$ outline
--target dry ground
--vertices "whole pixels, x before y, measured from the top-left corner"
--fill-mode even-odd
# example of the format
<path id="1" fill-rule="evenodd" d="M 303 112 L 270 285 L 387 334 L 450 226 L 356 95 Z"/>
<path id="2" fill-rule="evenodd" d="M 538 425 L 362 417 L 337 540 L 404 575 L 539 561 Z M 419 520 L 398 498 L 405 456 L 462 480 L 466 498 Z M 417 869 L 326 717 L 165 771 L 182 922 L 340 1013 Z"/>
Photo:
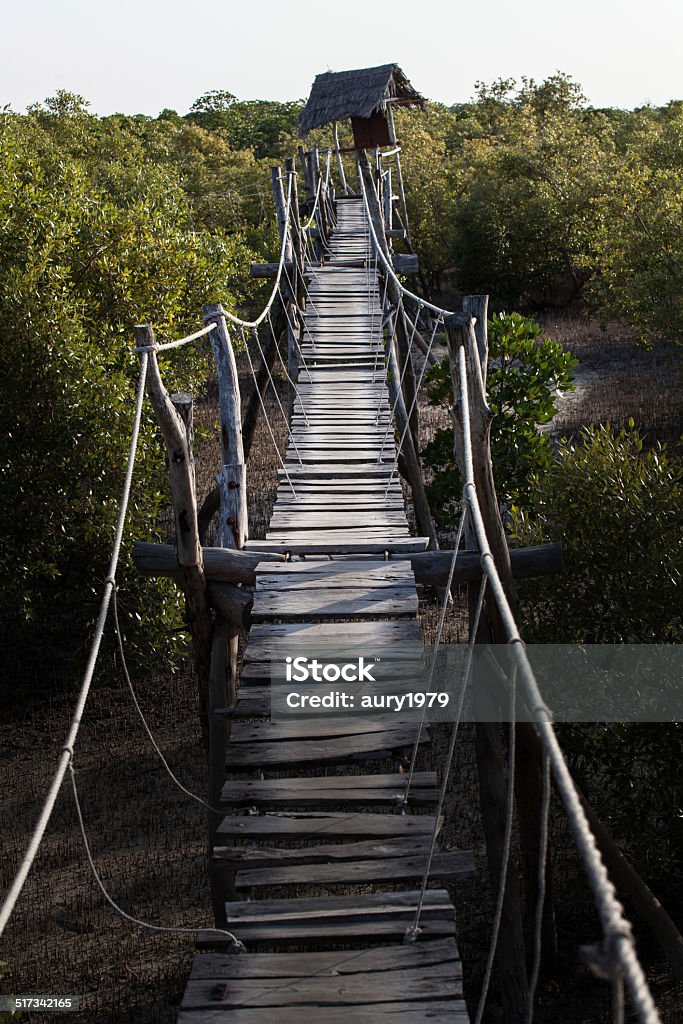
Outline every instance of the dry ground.
<path id="1" fill-rule="evenodd" d="M 0 955 L 9 965 L 10 975 L 2 984 L 3 993 L 82 994 L 84 1011 L 67 1019 L 77 1024 L 172 1024 L 193 954 L 193 936 L 149 932 L 122 919 L 108 906 L 94 884 L 77 827 L 70 790 L 65 787 L 30 878 L 4 939 Z M 75 761 L 82 804 L 94 856 L 110 894 L 131 914 L 167 926 L 197 928 L 210 923 L 203 810 L 177 790 L 163 772 L 140 727 L 123 681 L 111 660 L 103 665 L 85 717 Z M 77 679 L 63 679 L 28 655 L 13 661 L 9 644 L 10 694 L 0 735 L 3 790 L 0 885 L 4 891 L 11 880 L 40 806 L 69 718 Z M 663 343 L 647 354 L 613 329 L 606 336 L 578 321 L 548 318 L 547 331 L 570 346 L 580 358 L 583 387 L 579 397 L 563 404 L 561 430 L 575 432 L 582 423 L 608 419 L 619 424 L 632 416 L 653 434 L 676 440 L 680 431 L 680 408 L 675 365 L 680 351 Z M 608 989 L 577 966 L 576 946 L 597 939 L 599 930 L 561 813 L 554 811 L 553 824 L 560 933 L 560 970 L 543 985 L 538 1021 L 584 1024 L 610 1020 Z M 461 733 L 443 842 L 476 851 L 478 879 L 454 888 L 468 1000 L 474 1007 L 486 957 L 492 907 L 483 846 L 471 731 L 466 726 Z M 138 691 L 151 725 L 175 773 L 194 793 L 205 794 L 206 782 L 197 718 L 194 681 L 190 669 L 178 675 L 164 673 L 135 679 Z M 249 465 L 251 535 L 262 536 L 272 508 L 276 460 L 265 430 L 260 430 Z M 639 934 L 640 948 L 669 1023 L 679 1019 L 675 1007 L 677 995 L 667 971 L 648 938 Z M 208 489 L 216 452 L 210 443 L 202 449 L 199 464 L 200 490 Z M 421 609 L 426 638 L 433 637 L 438 612 L 432 595 L 424 594 Z M 462 610 L 455 608 L 447 623 L 446 641 L 463 640 Z M 430 755 L 433 767 L 438 765 L 447 740 L 443 727 L 436 732 Z M 211 424 L 216 412 L 211 401 L 198 409 L 199 420 Z M 488 1020 L 499 1021 L 494 988 Z M 435 423 L 433 413 L 425 411 L 424 429 Z M 270 412 L 277 423 L 274 403 L 269 401 Z M 276 436 L 284 441 L 281 421 Z"/>

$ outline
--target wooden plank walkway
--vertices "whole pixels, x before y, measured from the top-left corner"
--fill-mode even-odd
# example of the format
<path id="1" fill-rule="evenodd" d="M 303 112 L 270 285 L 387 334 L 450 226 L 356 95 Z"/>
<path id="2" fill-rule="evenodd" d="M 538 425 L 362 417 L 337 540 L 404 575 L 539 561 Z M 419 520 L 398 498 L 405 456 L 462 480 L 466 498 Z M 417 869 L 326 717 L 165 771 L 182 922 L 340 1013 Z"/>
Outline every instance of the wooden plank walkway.
<path id="1" fill-rule="evenodd" d="M 417 770 L 404 813 L 399 813 L 406 780 L 400 770 L 412 753 L 418 724 L 397 714 L 270 720 L 270 659 L 287 642 L 299 651 L 340 652 L 351 658 L 371 649 L 398 650 L 395 677 L 413 679 L 422 652 L 415 583 L 410 563 L 399 555 L 426 548 L 427 539 L 410 536 L 400 484 L 392 471 L 396 456 L 381 348 L 381 315 L 377 281 L 369 268 L 367 227 L 361 201 L 338 199 L 338 222 L 325 266 L 312 268 L 298 395 L 292 416 L 292 435 L 266 540 L 248 542 L 249 549 L 288 552 L 293 560 L 283 563 L 263 562 L 258 566 L 253 616 L 226 762 L 227 777 L 221 798 L 227 814 L 218 829 L 213 857 L 234 883 L 226 906 L 227 926 L 247 947 L 248 953 L 228 956 L 229 942 L 212 932 L 201 933 L 197 954 L 179 1015 L 179 1024 L 298 1024 L 321 1009 L 328 1024 L 422 1024 L 466 1024 L 453 905 L 445 889 L 427 888 L 418 943 L 402 944 L 406 930 L 413 922 L 433 830 L 442 827 L 435 817 L 437 773 Z M 457 880 L 473 873 L 472 853 L 435 850 L 429 883 Z M 428 724 L 419 739 L 429 742 Z"/>

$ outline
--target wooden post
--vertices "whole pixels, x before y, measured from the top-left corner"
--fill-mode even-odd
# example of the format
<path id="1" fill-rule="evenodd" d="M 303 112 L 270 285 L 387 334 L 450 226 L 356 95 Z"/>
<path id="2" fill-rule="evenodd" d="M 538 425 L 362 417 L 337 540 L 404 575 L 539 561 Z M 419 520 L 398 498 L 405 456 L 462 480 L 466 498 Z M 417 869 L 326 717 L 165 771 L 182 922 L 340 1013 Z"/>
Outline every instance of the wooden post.
<path id="1" fill-rule="evenodd" d="M 329 246 L 329 227 L 326 204 L 327 198 L 321 186 L 321 191 L 317 209 L 317 213 L 316 217 L 320 235 L 319 239 L 320 245 L 320 259 L 322 259 Z M 312 178 L 314 186 L 317 190 L 318 182 L 321 177 L 318 148 L 314 147 L 311 152 L 311 156 Z"/>
<path id="2" fill-rule="evenodd" d="M 226 666 L 228 662 L 228 650 L 230 627 L 227 621 L 220 616 L 216 620 L 212 645 L 210 679 L 209 683 L 210 693 L 210 705 L 212 709 L 223 708 L 229 705 L 230 701 L 226 684 Z M 212 807 L 218 807 L 225 775 L 225 761 L 228 736 L 227 718 L 212 713 L 210 717 L 209 727 L 211 741 L 209 751 L 209 791 L 208 801 Z M 210 812 L 210 838 L 212 843 L 220 816 Z"/>
<path id="3" fill-rule="evenodd" d="M 518 722 L 517 730 L 515 787 L 523 870 L 527 920 L 533 921 L 539 893 L 538 889 L 541 817 L 543 790 L 543 754 L 536 728 L 532 722 Z M 479 465 L 478 479 L 475 471 L 477 489 L 488 536 L 509 604 L 518 620 L 518 603 L 509 551 L 497 500 L 490 457 L 490 416 L 487 411 L 484 418 L 489 420 L 488 430 L 484 420 L 479 416 L 479 447 L 486 447 L 486 457 L 476 460 Z M 488 346 L 487 329 L 488 295 L 472 295 L 463 297 L 463 310 L 476 318 L 474 325 L 474 347 L 471 334 L 468 342 L 472 350 L 471 369 L 468 373 L 475 385 L 470 395 L 470 407 L 474 401 L 480 410 L 486 408 L 485 390 L 488 365 Z M 551 851 L 549 846 L 546 861 L 546 887 L 543 911 L 543 960 L 545 968 L 553 968 L 557 955 L 557 942 L 552 894 Z M 493 643 L 502 644 L 506 642 L 506 635 L 499 624 L 497 613 L 490 609 Z M 529 949 L 528 960 L 533 955 Z M 491 542 L 495 536 L 495 547 Z"/>
<path id="4" fill-rule="evenodd" d="M 298 195 L 295 164 L 293 159 L 286 158 L 285 167 L 291 181 L 291 212 L 290 216 L 293 256 L 296 267 L 295 279 L 292 283 L 294 306 L 290 307 L 287 328 L 288 350 L 288 375 L 290 379 L 289 394 L 289 410 L 291 415 L 295 399 L 295 386 L 298 382 L 301 359 L 300 343 L 302 332 L 302 317 L 306 307 L 306 292 L 304 276 L 305 262 L 305 246 L 299 213 Z"/>
<path id="5" fill-rule="evenodd" d="M 298 377 L 300 359 L 299 338 L 299 310 L 295 288 L 286 288 L 284 295 L 284 302 L 286 307 L 288 350 L 288 373 L 291 380 L 296 384 Z M 280 167 L 274 167 L 272 171 L 273 191 L 277 214 L 281 243 L 284 239 L 286 230 L 286 204 Z M 287 259 L 292 260 L 294 256 L 291 238 L 286 241 L 285 254 Z M 290 384 L 289 395 L 289 404 L 290 414 L 293 407 L 295 396 L 294 387 Z"/>
<path id="6" fill-rule="evenodd" d="M 412 252 L 412 245 L 410 237 L 409 223 L 405 191 L 399 152 L 398 149 L 393 158 L 396 170 L 396 175 L 402 214 L 400 219 L 406 232 L 406 239 L 409 247 Z M 396 147 L 397 143 L 393 111 L 391 104 L 387 104 L 391 143 Z"/>
<path id="7" fill-rule="evenodd" d="M 419 452 L 419 412 L 416 397 L 416 384 L 410 351 L 410 336 L 402 303 L 400 288 L 391 276 L 388 281 L 387 294 L 391 303 L 399 309 L 395 321 L 395 334 L 398 358 L 399 378 L 402 382 L 403 399 L 410 418 L 410 430 L 414 449 Z M 377 239 L 384 255 L 391 266 L 392 260 L 391 255 L 386 239 L 386 231 L 382 213 L 382 208 L 375 190 L 372 173 L 367 155 L 363 150 L 358 156 L 364 181 L 370 214 Z"/>
<path id="8" fill-rule="evenodd" d="M 470 311 L 475 304 L 472 298 L 464 316 L 449 318 L 446 323 L 454 396 L 455 457 L 463 480 L 465 476 L 462 411 L 458 370 L 458 353 L 461 346 L 465 349 L 474 478 L 487 536 L 499 572 L 505 581 L 509 578 L 514 593 L 511 564 L 494 488 L 490 452 L 490 430 L 491 414 L 486 402 L 484 382 L 488 351 L 485 319 L 478 321 L 479 333 L 477 338 Z M 506 822 L 506 788 L 501 731 L 496 713 L 492 711 L 487 721 L 486 696 L 475 686 L 476 709 L 475 742 L 480 794 L 480 802 L 489 869 L 494 895 L 498 896 Z M 508 864 L 499 940 L 496 955 L 505 1020 L 515 1024 L 524 1022 L 527 1016 L 528 988 L 519 883 L 514 863 Z M 476 632 L 476 644 L 502 642 L 498 611 L 494 601 L 487 601 Z M 468 584 L 470 631 L 474 629 L 474 617 L 479 591 L 479 584 Z M 465 530 L 466 548 L 477 551 L 478 545 L 471 518 L 468 514 Z"/>
<path id="9" fill-rule="evenodd" d="M 265 398 L 270 378 L 277 354 L 277 340 L 286 329 L 284 313 L 281 307 L 273 310 L 272 322 L 273 330 L 263 345 L 263 359 L 258 367 L 254 389 L 249 398 L 244 416 L 242 429 L 245 460 L 248 461 L 255 432 L 261 410 L 261 403 Z"/>
<path id="10" fill-rule="evenodd" d="M 383 177 L 384 183 L 384 211 L 385 235 L 392 230 L 393 224 L 392 178 L 390 166 L 384 173 Z"/>
<path id="11" fill-rule="evenodd" d="M 426 495 L 419 457 L 414 445 L 402 393 L 398 385 L 400 377 L 393 334 L 388 343 L 388 384 L 391 402 L 394 409 L 399 437 L 403 437 L 402 455 L 406 473 L 406 478 L 411 487 L 417 525 L 420 535 L 430 537 L 429 548 L 438 548 L 435 529 Z"/>
<path id="12" fill-rule="evenodd" d="M 342 156 L 340 148 L 337 121 L 333 121 L 333 135 L 336 158 L 341 187 L 342 187 L 345 196 L 349 196 L 349 189 L 346 179 Z"/>
<path id="13" fill-rule="evenodd" d="M 298 154 L 302 169 L 307 193 L 306 202 L 311 204 L 314 200 L 315 192 L 315 188 L 312 182 L 309 156 L 304 150 L 303 146 L 298 146 Z"/>
<path id="14" fill-rule="evenodd" d="M 271 168 L 272 182 L 272 187 L 276 210 L 280 240 L 282 244 L 286 236 L 285 249 L 285 259 L 292 262 L 293 254 L 291 239 L 288 235 L 286 209 L 286 197 L 282 177 L 282 171 L 280 167 L 276 166 Z"/>
<path id="15" fill-rule="evenodd" d="M 218 544 L 223 547 L 242 548 L 248 537 L 246 470 L 242 439 L 240 394 L 238 377 L 234 354 L 228 333 L 223 309 L 220 304 L 208 304 L 203 309 L 205 323 L 215 323 L 216 327 L 210 335 L 217 371 L 219 394 L 222 465 L 218 480 L 221 498 L 219 521 Z"/>
<path id="16" fill-rule="evenodd" d="M 293 256 L 296 269 L 293 282 L 293 289 L 299 310 L 304 311 L 306 307 L 306 294 L 304 277 L 305 261 L 305 247 L 300 219 L 297 181 L 295 163 L 294 158 L 286 158 L 285 163 L 285 169 L 291 180 L 291 220 Z"/>
<path id="17" fill-rule="evenodd" d="M 471 316 L 474 320 L 474 330 L 476 343 L 480 361 L 482 384 L 485 391 L 486 387 L 488 364 L 488 339 L 487 332 L 489 295 L 465 295 L 462 302 L 463 311 Z"/>
<path id="18" fill-rule="evenodd" d="M 198 526 L 193 454 L 185 425 L 175 408 L 161 379 L 155 352 L 149 351 L 147 389 L 167 448 L 169 475 L 175 517 L 177 558 L 181 571 L 187 621 L 191 634 L 198 682 L 200 718 L 204 743 L 208 744 L 208 702 L 212 627 Z M 139 325 L 134 328 L 137 347 L 151 346 L 156 343 L 151 325 Z"/>
<path id="19" fill-rule="evenodd" d="M 203 310 L 205 322 L 217 324 L 210 336 L 218 375 L 222 464 L 218 479 L 221 501 L 219 520 L 218 543 L 220 547 L 242 549 L 248 537 L 246 470 L 242 438 L 240 390 L 234 353 L 227 330 L 223 309 L 220 304 L 208 304 Z M 237 690 L 237 666 L 240 629 L 233 624 L 228 627 L 227 645 L 229 668 L 228 695 L 230 704 L 235 702 Z"/>

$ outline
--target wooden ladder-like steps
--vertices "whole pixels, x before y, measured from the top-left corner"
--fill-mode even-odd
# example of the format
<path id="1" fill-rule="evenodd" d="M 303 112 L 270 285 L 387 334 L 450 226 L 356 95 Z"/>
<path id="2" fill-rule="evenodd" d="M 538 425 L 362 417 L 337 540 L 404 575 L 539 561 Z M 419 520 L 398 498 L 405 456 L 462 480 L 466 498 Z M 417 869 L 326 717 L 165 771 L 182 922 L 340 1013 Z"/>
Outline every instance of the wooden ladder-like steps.
<path id="1" fill-rule="evenodd" d="M 395 471 L 396 453 L 381 345 L 380 297 L 368 249 L 368 228 L 360 201 L 338 200 L 339 217 L 328 262 L 310 269 L 310 296 L 286 470 L 279 470 L 276 503 L 265 540 L 247 542 L 250 551 L 287 551 L 293 560 L 281 563 L 264 561 L 257 566 L 252 625 L 243 659 L 238 706 L 225 710 L 232 723 L 221 802 L 227 813 L 217 828 L 213 851 L 214 885 L 226 884 L 226 928 L 247 946 L 248 953 L 225 955 L 233 940 L 217 931 L 202 932 L 198 947 L 217 951 L 196 956 L 178 1019 L 180 1024 L 298 1024 L 315 1014 L 331 1024 L 467 1024 L 452 902 L 446 890 L 430 887 L 437 881 L 455 882 L 474 871 L 471 852 L 442 850 L 434 839 L 441 830 L 436 772 L 416 770 L 406 797 L 406 770 L 416 745 L 430 742 L 429 724 L 389 711 L 335 717 L 307 712 L 294 718 L 269 721 L 274 688 L 293 688 L 271 676 L 271 663 L 290 653 L 325 659 L 371 657 L 383 665 L 371 692 L 376 696 L 419 685 L 423 654 L 414 575 L 407 555 L 425 549 L 429 540 L 410 536 L 401 487 Z M 407 930 L 412 928 L 433 841 L 434 847 L 416 941 L 404 944 Z M 320 683 L 295 684 L 306 695 Z M 237 891 L 257 898 L 234 901 Z M 340 887 L 357 891 L 332 895 Z"/>

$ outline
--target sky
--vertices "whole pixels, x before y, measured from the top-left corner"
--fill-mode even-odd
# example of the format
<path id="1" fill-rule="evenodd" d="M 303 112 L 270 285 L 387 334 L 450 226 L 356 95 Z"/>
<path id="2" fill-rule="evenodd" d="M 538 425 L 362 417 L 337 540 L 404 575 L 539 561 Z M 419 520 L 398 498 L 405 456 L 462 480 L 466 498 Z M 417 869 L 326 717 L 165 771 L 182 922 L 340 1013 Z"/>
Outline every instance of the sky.
<path id="1" fill-rule="evenodd" d="M 94 113 L 143 113 L 155 116 L 166 107 L 185 114 L 195 99 L 212 89 L 227 89 L 241 99 L 305 99 L 316 73 L 397 62 L 423 96 L 448 104 L 471 99 L 476 81 L 528 77 L 541 81 L 559 69 L 581 84 L 592 105 L 630 108 L 648 103 L 659 105 L 683 96 L 683 4 L 678 0 L 573 0 L 488 0 L 468 4 L 444 0 L 414 0 L 321 2 L 316 0 L 76 0 L 5 0 L 0 30 L 0 107 L 9 104 L 17 112 L 63 89 L 84 95 Z"/>

